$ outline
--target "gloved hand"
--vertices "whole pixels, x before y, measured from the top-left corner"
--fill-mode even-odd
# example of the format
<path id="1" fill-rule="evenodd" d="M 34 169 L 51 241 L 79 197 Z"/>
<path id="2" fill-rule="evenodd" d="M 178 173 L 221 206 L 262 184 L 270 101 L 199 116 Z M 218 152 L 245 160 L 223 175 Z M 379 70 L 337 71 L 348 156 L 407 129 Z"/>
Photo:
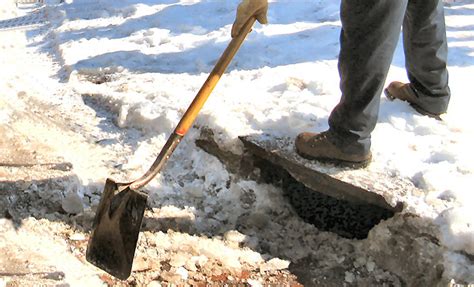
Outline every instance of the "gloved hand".
<path id="1" fill-rule="evenodd" d="M 268 23 L 267 19 L 268 1 L 266 0 L 243 0 L 239 5 L 237 9 L 237 13 L 236 18 L 232 27 L 231 35 L 234 39 L 240 32 L 244 25 L 251 17 L 255 17 L 259 23 L 264 24 Z"/>

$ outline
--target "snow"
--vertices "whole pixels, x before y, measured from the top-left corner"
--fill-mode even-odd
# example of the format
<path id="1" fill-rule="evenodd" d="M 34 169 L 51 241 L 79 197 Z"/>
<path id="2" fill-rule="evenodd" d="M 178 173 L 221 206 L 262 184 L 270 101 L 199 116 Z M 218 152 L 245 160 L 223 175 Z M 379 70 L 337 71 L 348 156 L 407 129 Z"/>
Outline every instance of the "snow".
<path id="1" fill-rule="evenodd" d="M 15 257 L 15 250 L 28 250 L 29 257 L 26 259 L 26 263 L 31 262 L 28 266 L 28 271 L 34 274 L 44 272 L 48 276 L 55 275 L 55 272 L 48 272 L 58 266 L 65 273 L 57 276 L 66 277 L 72 286 L 80 286 L 84 284 L 90 286 L 104 286 L 100 280 L 95 275 L 93 269 L 83 265 L 74 255 L 68 252 L 68 246 L 63 242 L 52 239 L 50 235 L 57 231 L 48 228 L 45 219 L 38 221 L 33 218 L 29 218 L 23 222 L 25 229 L 34 226 L 37 231 L 32 233 L 19 232 L 13 228 L 11 222 L 5 219 L 0 219 L 1 236 L 0 247 L 6 247 L 10 252 L 3 254 L 0 260 L 2 266 L 11 269 L 11 274 L 22 270 L 16 270 L 17 267 L 12 264 L 7 266 L 3 265 L 7 263 L 2 260 Z M 42 263 L 47 266 L 45 271 L 41 266 L 35 266 L 35 259 L 40 259 Z M 61 256 L 60 260 L 51 254 Z M 5 286 L 10 286 L 7 281 Z"/>
<path id="2" fill-rule="evenodd" d="M 62 204 L 65 211 L 74 214 L 89 210 L 97 205 L 101 186 L 107 176 L 127 181 L 143 174 L 156 156 L 230 40 L 230 31 L 238 1 L 176 0 L 69 0 L 61 4 L 50 0 L 43 8 L 50 26 L 45 30 L 26 30 L 20 33 L 0 27 L 1 42 L 0 124 L 13 126 L 17 118 L 11 108 L 27 111 L 36 104 L 51 105 L 63 111 L 58 122 L 74 127 L 75 135 L 60 128 L 28 130 L 32 137 L 42 140 L 48 134 L 49 142 L 67 162 L 71 162 L 77 178 Z M 256 24 L 204 107 L 191 130 L 161 174 L 147 186 L 154 218 L 180 218 L 182 226 L 206 234 L 221 234 L 223 238 L 204 238 L 178 233 L 157 235 L 156 246 L 183 256 L 177 246 L 188 247 L 194 250 L 188 262 L 182 262 L 178 255 L 170 264 L 177 269 L 174 274 L 186 280 L 193 261 L 202 267 L 209 260 L 216 260 L 230 269 L 240 269 L 246 264 L 272 270 L 287 269 L 289 261 L 277 258 L 269 259 L 246 246 L 258 245 L 258 236 L 237 232 L 235 227 L 242 215 L 250 212 L 247 219 L 261 228 L 272 225 L 270 214 L 284 214 L 288 207 L 278 188 L 248 180 L 235 179 L 218 160 L 196 147 L 194 142 L 203 127 L 211 129 L 220 147 L 237 154 L 243 153 L 237 136 L 266 133 L 275 136 L 295 137 L 301 131 L 321 131 L 327 129 L 327 117 L 340 98 L 337 58 L 339 50 L 339 1 L 317 0 L 312 1 L 270 1 L 268 25 Z M 446 20 L 449 45 L 449 68 L 452 97 L 448 112 L 441 121 L 419 115 L 405 103 L 382 98 L 378 124 L 372 135 L 374 163 L 390 173 L 410 180 L 423 191 L 422 197 L 408 203 L 408 210 L 439 225 L 441 243 L 446 249 L 444 256 L 445 276 L 473 281 L 474 267 L 463 253 L 474 255 L 474 155 L 473 98 L 470 93 L 474 64 L 474 3 L 466 1 L 446 1 Z M 396 80 L 406 81 L 403 50 L 399 42 L 386 83 Z M 28 15 L 33 10 L 15 7 L 12 0 L 1 0 L 0 20 Z M 316 231 L 299 223 L 294 223 L 301 239 Z M 287 257 L 295 260 L 304 257 L 309 247 L 302 246 Z M 350 284 L 356 277 L 352 271 L 346 271 L 342 278 Z M 371 273 L 376 267 L 372 261 L 365 261 L 364 266 Z M 259 282 L 249 278 L 249 285 L 260 286 Z M 284 251 L 285 246 L 276 247 L 268 247 Z M 32 106 L 24 106 L 24 98 Z"/>
<path id="3" fill-rule="evenodd" d="M 474 216 L 474 210 L 466 208 L 465 206 L 461 208 L 453 208 L 443 211 L 438 218 L 438 222 L 441 226 L 442 238 L 443 243 L 454 250 L 463 250 L 471 254 L 474 254 L 474 225 L 472 225 L 472 219 Z"/>

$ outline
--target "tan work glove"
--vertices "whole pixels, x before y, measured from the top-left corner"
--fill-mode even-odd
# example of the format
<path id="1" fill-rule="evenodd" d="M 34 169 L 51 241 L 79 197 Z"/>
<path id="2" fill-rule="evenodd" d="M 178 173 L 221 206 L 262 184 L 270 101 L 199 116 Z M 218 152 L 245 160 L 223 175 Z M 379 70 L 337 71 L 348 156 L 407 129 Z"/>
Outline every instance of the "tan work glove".
<path id="1" fill-rule="evenodd" d="M 232 27 L 231 35 L 234 39 L 240 32 L 244 25 L 251 17 L 255 17 L 259 23 L 263 24 L 267 24 L 267 20 L 268 0 L 243 0 L 239 5 L 237 9 L 237 13 L 236 18 Z"/>

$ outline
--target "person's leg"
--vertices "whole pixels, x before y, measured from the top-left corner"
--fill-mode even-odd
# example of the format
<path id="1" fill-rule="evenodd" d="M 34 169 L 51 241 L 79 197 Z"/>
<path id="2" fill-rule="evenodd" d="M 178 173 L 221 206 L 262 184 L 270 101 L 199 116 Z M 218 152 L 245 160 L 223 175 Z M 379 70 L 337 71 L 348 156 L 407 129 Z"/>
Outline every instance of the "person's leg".
<path id="1" fill-rule="evenodd" d="M 450 97 L 450 91 L 448 85 L 447 56 L 447 44 L 443 2 L 442 0 L 409 0 L 403 26 L 403 36 L 406 61 L 406 67 L 411 86 L 418 97 L 417 105 L 421 106 L 422 109 L 434 114 L 440 114 L 446 112 Z"/>
<path id="2" fill-rule="evenodd" d="M 407 0 L 343 0 L 341 4 L 341 15 L 342 27 L 340 39 L 341 50 L 339 57 L 339 71 L 341 80 L 340 84 L 342 95 L 340 102 L 334 109 L 329 118 L 330 134 L 334 135 L 335 144 L 347 153 L 367 153 L 370 149 L 370 135 L 376 124 L 379 108 L 380 96 L 389 69 L 399 36 L 407 5 Z"/>

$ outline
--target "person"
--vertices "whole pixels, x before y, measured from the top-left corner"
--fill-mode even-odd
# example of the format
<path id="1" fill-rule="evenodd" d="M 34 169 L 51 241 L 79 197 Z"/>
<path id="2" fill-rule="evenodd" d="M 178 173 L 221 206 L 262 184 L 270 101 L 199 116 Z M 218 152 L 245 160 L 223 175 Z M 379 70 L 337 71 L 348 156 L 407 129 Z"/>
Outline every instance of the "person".
<path id="1" fill-rule="evenodd" d="M 375 127 L 377 121 L 382 90 L 399 36 L 401 27 L 403 27 L 403 41 L 405 56 L 405 62 L 409 83 L 393 82 L 384 91 L 390 100 L 397 99 L 405 101 L 422 114 L 436 118 L 447 111 L 450 95 L 447 66 L 447 45 L 443 0 L 341 0 L 340 15 L 342 26 L 340 34 L 340 52 L 338 60 L 338 66 L 340 78 L 341 99 L 329 116 L 329 129 L 320 133 L 303 132 L 296 137 L 295 144 L 297 153 L 306 158 L 333 163 L 342 166 L 358 168 L 367 166 L 371 160 L 371 133 Z M 268 0 L 243 0 L 237 10 L 236 19 L 231 30 L 234 37 L 250 17 L 256 17 L 260 23 L 267 23 Z"/>

